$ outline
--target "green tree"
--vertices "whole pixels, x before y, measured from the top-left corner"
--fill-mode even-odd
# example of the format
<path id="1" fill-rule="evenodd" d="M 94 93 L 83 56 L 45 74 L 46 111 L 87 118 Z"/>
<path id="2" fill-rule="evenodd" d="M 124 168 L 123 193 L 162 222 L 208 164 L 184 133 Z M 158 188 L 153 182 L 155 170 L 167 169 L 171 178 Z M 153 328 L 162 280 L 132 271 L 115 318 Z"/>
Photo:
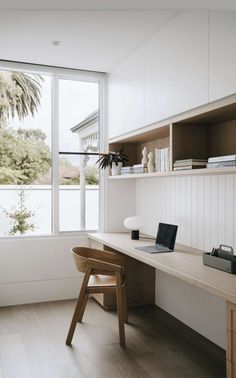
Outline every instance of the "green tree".
<path id="1" fill-rule="evenodd" d="M 25 199 L 26 201 L 25 194 L 23 187 L 18 194 L 18 199 L 17 206 L 15 207 L 10 211 L 4 210 L 5 214 L 10 218 L 11 222 L 11 227 L 9 233 L 10 235 L 14 235 L 18 233 L 22 234 L 21 235 L 25 234 L 28 230 L 34 231 L 35 227 L 34 223 L 30 223 L 30 219 L 35 215 L 32 211 L 28 211 L 25 205 Z"/>
<path id="2" fill-rule="evenodd" d="M 30 130 L 20 129 L 16 131 L 4 128 L 0 130 L 0 184 L 32 184 L 37 180 L 39 176 L 45 174 L 49 171 L 51 164 L 50 152 L 49 148 L 44 141 L 46 135 L 39 130 Z"/>
<path id="3" fill-rule="evenodd" d="M 85 170 L 85 178 L 86 184 L 91 185 L 98 185 L 99 179 L 99 172 L 97 167 L 95 166 L 87 166 Z"/>
<path id="4" fill-rule="evenodd" d="M 31 113 L 34 117 L 35 112 L 37 111 L 40 104 L 41 92 L 41 85 L 43 78 L 39 75 L 31 75 L 26 73 L 7 71 L 2 71 L 0 74 L 0 125 L 1 127 L 5 125 L 7 121 L 10 117 L 14 118 L 17 114 L 20 121 L 22 120 Z"/>

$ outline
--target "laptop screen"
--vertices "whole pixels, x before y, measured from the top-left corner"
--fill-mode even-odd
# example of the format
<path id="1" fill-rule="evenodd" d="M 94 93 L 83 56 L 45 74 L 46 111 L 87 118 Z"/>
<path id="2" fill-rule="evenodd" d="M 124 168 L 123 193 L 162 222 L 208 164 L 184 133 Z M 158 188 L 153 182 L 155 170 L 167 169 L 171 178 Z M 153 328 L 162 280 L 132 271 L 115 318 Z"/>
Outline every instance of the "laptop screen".
<path id="1" fill-rule="evenodd" d="M 159 225 L 156 240 L 156 244 L 161 244 L 168 248 L 172 250 L 174 249 L 176 237 L 178 226 L 164 223 L 159 223 Z"/>

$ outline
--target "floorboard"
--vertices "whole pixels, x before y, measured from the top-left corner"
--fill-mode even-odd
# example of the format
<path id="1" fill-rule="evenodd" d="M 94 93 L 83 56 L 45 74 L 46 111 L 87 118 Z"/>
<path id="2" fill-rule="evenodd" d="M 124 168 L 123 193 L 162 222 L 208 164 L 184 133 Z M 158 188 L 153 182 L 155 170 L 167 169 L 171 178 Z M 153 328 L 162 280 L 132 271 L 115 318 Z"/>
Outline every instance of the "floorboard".
<path id="1" fill-rule="evenodd" d="M 106 312 L 92 299 L 90 299 L 85 312 L 83 323 L 77 325 L 73 341 L 73 347 L 65 346 L 65 340 L 75 304 L 75 300 L 42 303 L 0 308 L 0 378 L 128 378 L 225 378 L 225 351 L 215 345 L 186 326 L 156 306 L 151 306 L 129 309 L 129 323 L 126 327 L 126 335 L 127 347 L 123 349 L 119 347 L 118 327 L 116 311 Z"/>

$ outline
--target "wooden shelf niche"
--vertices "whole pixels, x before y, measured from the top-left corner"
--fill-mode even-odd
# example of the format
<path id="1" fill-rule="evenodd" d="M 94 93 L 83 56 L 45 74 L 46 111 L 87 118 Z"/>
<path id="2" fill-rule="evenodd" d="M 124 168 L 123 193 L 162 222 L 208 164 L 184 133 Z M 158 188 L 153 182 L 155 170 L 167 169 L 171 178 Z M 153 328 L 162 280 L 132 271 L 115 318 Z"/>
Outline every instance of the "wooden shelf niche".
<path id="1" fill-rule="evenodd" d="M 172 125 L 172 149 L 173 161 L 181 159 L 188 159 L 192 158 L 207 159 L 211 157 L 236 154 L 236 119 L 219 123 L 211 123 L 206 119 L 201 122 L 195 123 L 185 122 L 187 123 L 177 123 Z"/>
<path id="2" fill-rule="evenodd" d="M 114 139 L 110 141 L 109 150 L 118 151 L 123 147 L 125 152 L 130 158 L 129 165 L 140 164 L 142 159 L 142 150 L 144 146 L 147 146 L 149 153 L 157 148 L 170 147 L 170 164 L 172 168 L 174 160 L 187 159 L 207 159 L 211 157 L 236 154 L 236 94 L 232 95 L 170 118 L 164 122 L 163 121 L 126 134 L 120 137 Z M 222 174 L 236 173 L 236 167 L 230 167 L 210 168 L 176 171 L 158 172 L 153 173 L 113 176 L 112 178 L 117 179 L 170 176 L 183 175 Z"/>
<path id="3" fill-rule="evenodd" d="M 111 143 L 109 145 L 109 151 L 114 151 L 116 152 L 122 149 L 124 150 L 123 152 L 129 156 L 129 162 L 125 165 L 141 164 L 142 158 L 142 151 L 145 145 L 149 152 L 155 152 L 155 148 L 163 148 L 170 147 L 170 125 L 166 125 L 150 131 L 138 135 L 130 136 L 127 138 L 121 139 L 117 142 Z M 145 174 L 138 175 L 123 175 L 126 176 L 136 176 L 147 175 Z M 113 176 L 115 177 L 121 178 L 121 176 Z"/>

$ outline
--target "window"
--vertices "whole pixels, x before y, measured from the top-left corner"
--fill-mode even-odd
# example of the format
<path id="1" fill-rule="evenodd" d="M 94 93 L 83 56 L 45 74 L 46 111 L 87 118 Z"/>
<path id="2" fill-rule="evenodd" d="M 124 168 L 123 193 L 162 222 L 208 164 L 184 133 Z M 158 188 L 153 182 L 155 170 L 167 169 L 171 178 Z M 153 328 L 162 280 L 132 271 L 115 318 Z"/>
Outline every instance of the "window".
<path id="1" fill-rule="evenodd" d="M 94 74 L 72 70 L 63 70 L 9 63 L 7 67 L 0 64 L 0 237 L 58 234 L 60 232 L 68 232 L 90 230 L 99 229 L 99 172 L 96 163 L 100 148 L 100 121 L 102 110 L 100 106 L 100 95 L 103 90 L 104 74 Z"/>
<path id="2" fill-rule="evenodd" d="M 98 83 L 86 82 L 64 79 L 59 79 L 59 151 L 60 155 L 59 162 L 59 171 L 60 187 L 59 194 L 60 224 L 59 222 L 60 231 L 69 231 L 91 229 L 89 230 L 98 229 L 99 203 L 98 191 L 99 181 L 99 171 L 95 164 L 98 156 L 91 153 L 99 153 L 99 87 Z M 86 153 L 86 155 L 77 155 L 75 152 L 81 153 Z"/>

